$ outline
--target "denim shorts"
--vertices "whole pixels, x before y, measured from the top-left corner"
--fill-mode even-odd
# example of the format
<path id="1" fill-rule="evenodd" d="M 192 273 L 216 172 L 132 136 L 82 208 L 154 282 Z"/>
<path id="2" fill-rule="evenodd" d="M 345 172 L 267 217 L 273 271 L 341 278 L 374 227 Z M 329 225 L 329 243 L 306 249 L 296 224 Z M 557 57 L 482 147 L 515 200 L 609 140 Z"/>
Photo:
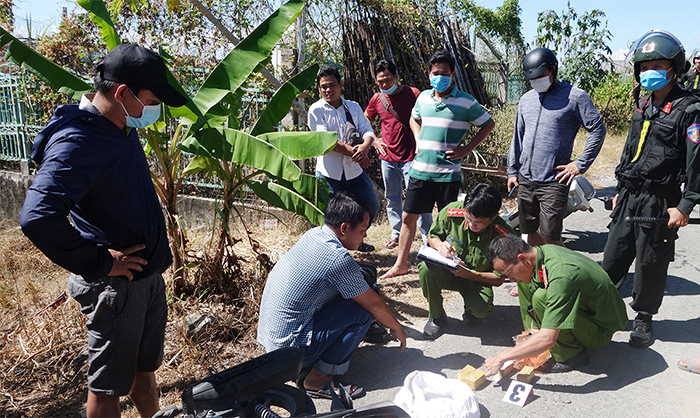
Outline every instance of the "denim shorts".
<path id="1" fill-rule="evenodd" d="M 97 394 L 124 396 L 130 392 L 136 372 L 154 372 L 162 363 L 165 327 L 167 322 L 167 308 L 164 282 L 160 273 L 130 282 L 122 276 L 101 278 L 88 284 L 81 276 L 72 274 L 69 279 L 67 286 L 68 293 L 79 303 L 81 311 L 87 316 L 88 346 L 89 353 L 88 376 L 88 390 Z"/>

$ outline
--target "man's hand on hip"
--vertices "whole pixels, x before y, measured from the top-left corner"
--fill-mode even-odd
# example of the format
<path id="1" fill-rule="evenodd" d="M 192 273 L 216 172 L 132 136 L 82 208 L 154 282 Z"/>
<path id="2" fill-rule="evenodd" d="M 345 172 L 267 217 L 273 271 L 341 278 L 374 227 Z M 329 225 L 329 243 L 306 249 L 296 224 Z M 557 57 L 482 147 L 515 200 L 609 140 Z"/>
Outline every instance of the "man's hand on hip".
<path id="1" fill-rule="evenodd" d="M 134 270 L 139 272 L 143 271 L 142 266 L 148 265 L 148 261 L 140 257 L 129 255 L 146 248 L 145 244 L 140 244 L 121 250 L 121 251 L 110 249 L 109 250 L 113 258 L 113 264 L 112 268 L 108 274 L 108 276 L 126 276 L 129 281 L 133 280 L 133 274 L 131 270 Z"/>
<path id="2" fill-rule="evenodd" d="M 445 152 L 446 156 L 449 160 L 453 161 L 465 158 L 470 152 L 469 148 L 466 146 L 457 146 L 447 145 L 451 150 Z"/>
<path id="3" fill-rule="evenodd" d="M 568 185 L 570 185 L 574 177 L 580 174 L 579 170 L 574 161 L 566 165 L 555 166 L 555 170 L 563 170 L 555 176 L 555 179 L 559 180 L 559 183 L 565 183 Z"/>

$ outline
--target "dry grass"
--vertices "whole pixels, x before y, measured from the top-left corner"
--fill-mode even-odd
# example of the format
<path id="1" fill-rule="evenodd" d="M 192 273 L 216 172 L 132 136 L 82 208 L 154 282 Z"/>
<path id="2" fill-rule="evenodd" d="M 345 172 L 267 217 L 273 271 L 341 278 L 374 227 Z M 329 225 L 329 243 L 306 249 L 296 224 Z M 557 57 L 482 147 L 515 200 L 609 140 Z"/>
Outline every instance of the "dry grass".
<path id="1" fill-rule="evenodd" d="M 77 416 L 84 407 L 86 392 L 86 365 L 81 354 L 86 348 L 85 319 L 76 302 L 69 298 L 53 307 L 52 302 L 63 293 L 68 273 L 50 262 L 22 234 L 18 227 L 0 223 L 0 248 L 5 256 L 0 259 L 0 399 L 0 416 L 15 417 L 40 416 Z M 275 227 L 261 220 L 263 215 L 257 214 L 246 219 L 246 225 L 253 233 L 254 242 L 243 239 L 233 247 L 239 263 L 236 268 L 216 273 L 220 279 L 235 283 L 235 292 L 215 293 L 212 288 L 200 287 L 194 295 L 181 299 L 168 295 L 169 313 L 163 364 L 156 374 L 161 394 L 161 407 L 178 404 L 182 389 L 187 385 L 211 374 L 262 354 L 263 350 L 255 341 L 259 301 L 267 273 L 259 254 L 265 254 L 274 264 L 310 226 L 295 216 Z M 417 269 L 414 262 L 409 275 L 380 282 L 382 292 L 397 316 L 404 321 L 428 315 L 418 282 Z M 385 220 L 369 228 L 367 242 L 376 246 L 377 250 L 370 254 L 353 253 L 357 260 L 375 264 L 381 273 L 394 263 L 396 251 L 383 248 L 382 243 L 390 234 L 390 227 Z M 198 341 L 191 341 L 183 331 L 186 317 L 191 314 L 212 315 L 216 321 Z M 211 236 L 194 237 L 190 253 L 204 257 L 211 245 Z M 139 417 L 128 398 L 122 398 L 123 417 Z M 209 279 L 192 271 L 189 278 L 204 287 Z M 237 221 L 234 236 L 244 237 L 242 225 Z M 418 236 L 412 250 L 416 252 L 421 242 Z M 165 275 L 167 282 L 173 278 L 169 270 Z"/>
<path id="2" fill-rule="evenodd" d="M 626 135 L 612 135 L 608 134 L 605 140 L 602 148 L 598 156 L 585 175 L 594 186 L 598 188 L 608 186 L 614 182 L 614 170 L 619 162 L 620 157 L 626 139 Z M 576 138 L 574 147 L 573 158 L 577 158 L 584 148 L 587 135 L 586 131 L 580 131 Z"/>

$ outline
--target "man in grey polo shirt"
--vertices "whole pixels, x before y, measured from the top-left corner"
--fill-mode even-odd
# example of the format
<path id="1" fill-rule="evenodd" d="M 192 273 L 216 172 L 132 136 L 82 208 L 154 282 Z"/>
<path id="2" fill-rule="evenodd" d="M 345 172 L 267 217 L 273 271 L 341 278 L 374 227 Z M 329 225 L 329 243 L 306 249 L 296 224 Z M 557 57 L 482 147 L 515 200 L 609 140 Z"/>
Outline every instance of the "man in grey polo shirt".
<path id="1" fill-rule="evenodd" d="M 519 103 L 516 117 L 514 135 L 508 155 L 508 190 L 518 187 L 519 220 L 521 232 L 528 235 L 528 244 L 533 245 L 554 244 L 563 245 L 561 240 L 562 224 L 562 211 L 566 203 L 570 184 L 574 177 L 585 172 L 591 165 L 601 149 L 606 133 L 606 129 L 602 118 L 586 92 L 557 79 L 558 62 L 554 53 L 546 48 L 537 48 L 526 55 L 523 66 L 525 79 L 530 81 L 533 89 L 522 96 Z M 584 150 L 576 161 L 570 161 L 576 134 L 582 125 L 589 133 Z"/>
<path id="2" fill-rule="evenodd" d="M 304 368 L 312 367 L 305 380 L 297 382 L 311 394 L 320 394 L 333 376 L 345 374 L 348 369 L 350 359 L 369 328 L 373 316 L 380 322 L 389 328 L 393 339 L 400 341 L 399 353 L 405 349 L 406 335 L 386 304 L 368 285 L 348 250 L 356 250 L 366 235 L 369 222 L 368 210 L 346 193 L 341 192 L 330 201 L 325 212 L 325 225 L 308 231 L 277 263 L 271 272 L 265 286 L 261 302 L 257 338 L 267 352 L 290 346 L 300 347 L 304 353 Z M 351 396 L 360 392 L 352 388 L 348 391 Z"/>

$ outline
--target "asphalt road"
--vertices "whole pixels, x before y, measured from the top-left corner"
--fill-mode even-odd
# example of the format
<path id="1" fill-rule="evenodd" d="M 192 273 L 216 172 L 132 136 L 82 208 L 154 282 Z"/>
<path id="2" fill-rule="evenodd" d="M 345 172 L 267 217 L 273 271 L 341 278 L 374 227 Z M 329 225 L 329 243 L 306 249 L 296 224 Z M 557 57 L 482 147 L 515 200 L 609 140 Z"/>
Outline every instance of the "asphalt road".
<path id="1" fill-rule="evenodd" d="M 700 258 L 696 249 L 700 239 L 700 227 L 691 225 L 680 230 L 676 247 L 675 261 L 671 264 L 665 298 L 659 313 L 654 318 L 654 343 L 647 349 L 636 349 L 627 344 L 634 313 L 628 306 L 629 323 L 626 330 L 616 333 L 611 343 L 601 349 L 591 351 L 591 363 L 580 370 L 561 374 L 539 374 L 534 381 L 534 391 L 522 408 L 502 401 L 507 385 L 501 386 L 489 381 L 476 391 L 483 417 L 700 417 L 700 397 L 694 394 L 700 384 L 700 375 L 682 371 L 675 366 L 682 357 L 700 357 L 700 296 Z M 427 305 L 425 316 L 402 321 L 408 336 L 408 347 L 404 353 L 397 354 L 397 342 L 385 346 L 363 345 L 356 352 L 347 375 L 341 380 L 363 385 L 368 395 L 355 401 L 356 407 L 394 399 L 407 374 L 415 370 L 431 371 L 453 379 L 467 363 L 477 368 L 487 358 L 511 346 L 511 337 L 522 331 L 517 298 L 508 295 L 514 284 L 506 283 L 495 290 L 495 308 L 492 314 L 476 327 L 468 328 L 461 322 L 462 302 L 458 294 L 445 300 L 449 319 L 446 333 L 433 342 L 422 339 L 422 330 L 427 318 Z M 594 213 L 578 212 L 565 219 L 564 241 L 567 247 L 587 255 L 596 261 L 600 261 L 607 236 L 608 213 L 600 200 L 593 200 Z M 620 293 L 627 304 L 631 301 L 632 269 Z M 318 412 L 328 412 L 330 401 L 316 401 Z M 614 193 L 612 189 L 598 190 L 598 196 Z M 699 216 L 697 208 L 691 216 Z"/>

